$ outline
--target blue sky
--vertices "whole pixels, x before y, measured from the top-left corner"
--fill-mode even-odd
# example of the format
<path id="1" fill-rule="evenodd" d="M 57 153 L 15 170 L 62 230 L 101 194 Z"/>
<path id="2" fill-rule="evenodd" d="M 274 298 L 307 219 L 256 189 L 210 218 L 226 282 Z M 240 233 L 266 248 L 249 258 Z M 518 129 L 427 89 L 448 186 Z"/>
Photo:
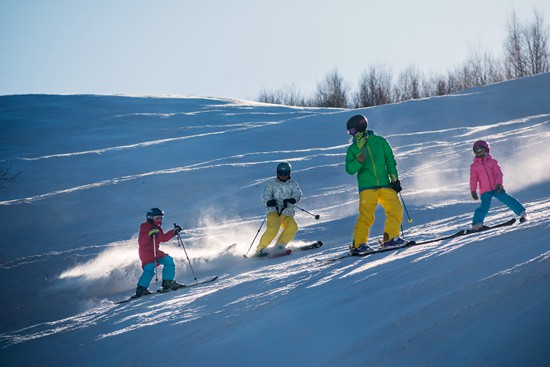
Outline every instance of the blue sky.
<path id="1" fill-rule="evenodd" d="M 531 20 L 534 7 L 543 13 L 546 25 L 550 24 L 550 2 L 546 0 L 427 0 L 423 1 L 293 0 L 266 1 L 262 0 L 225 1 L 221 0 L 186 1 L 166 0 L 152 1 L 134 0 L 1 0 L 0 5 L 0 94 L 49 93 L 144 94 L 179 94 L 247 99 L 256 99 L 262 89 L 280 89 L 293 85 L 304 95 L 311 95 L 328 72 L 337 69 L 353 90 L 363 71 L 373 65 L 385 65 L 396 73 L 412 63 L 425 72 L 443 72 L 461 63 L 471 50 L 489 50 L 496 56 L 500 56 L 506 33 L 506 23 L 514 9 L 521 20 Z"/>

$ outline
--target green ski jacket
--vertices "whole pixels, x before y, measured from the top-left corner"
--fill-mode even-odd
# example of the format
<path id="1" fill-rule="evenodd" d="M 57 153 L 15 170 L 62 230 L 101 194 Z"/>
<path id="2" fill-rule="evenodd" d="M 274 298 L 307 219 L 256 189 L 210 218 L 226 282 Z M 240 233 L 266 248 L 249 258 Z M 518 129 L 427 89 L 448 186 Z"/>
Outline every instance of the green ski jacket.
<path id="1" fill-rule="evenodd" d="M 391 147 L 385 138 L 374 134 L 373 130 L 367 130 L 365 133 L 368 138 L 360 149 L 357 141 L 354 137 L 354 142 L 348 147 L 346 157 L 346 172 L 351 175 L 357 174 L 358 187 L 360 191 L 385 187 L 391 187 L 390 183 L 394 181 L 398 180 L 398 174 L 396 161 Z M 365 160 L 361 163 L 356 159 L 363 151 L 365 155 Z"/>

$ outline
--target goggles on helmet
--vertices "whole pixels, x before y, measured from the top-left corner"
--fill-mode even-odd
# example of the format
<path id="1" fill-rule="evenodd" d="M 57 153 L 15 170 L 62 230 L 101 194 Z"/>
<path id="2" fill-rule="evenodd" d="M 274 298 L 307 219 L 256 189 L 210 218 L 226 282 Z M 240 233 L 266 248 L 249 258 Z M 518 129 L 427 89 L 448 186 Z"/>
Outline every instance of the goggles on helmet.
<path id="1" fill-rule="evenodd" d="M 485 152 L 485 148 L 481 146 L 478 146 L 473 148 L 474 153 L 476 153 L 476 154 Z"/>
<path id="2" fill-rule="evenodd" d="M 162 215 L 157 215 L 159 216 L 154 216 L 153 219 L 155 221 L 160 221 L 158 222 L 162 221 L 163 217 Z"/>
<path id="3" fill-rule="evenodd" d="M 355 136 L 359 131 L 355 128 L 350 128 L 349 130 L 348 128 L 348 133 L 353 136 Z"/>

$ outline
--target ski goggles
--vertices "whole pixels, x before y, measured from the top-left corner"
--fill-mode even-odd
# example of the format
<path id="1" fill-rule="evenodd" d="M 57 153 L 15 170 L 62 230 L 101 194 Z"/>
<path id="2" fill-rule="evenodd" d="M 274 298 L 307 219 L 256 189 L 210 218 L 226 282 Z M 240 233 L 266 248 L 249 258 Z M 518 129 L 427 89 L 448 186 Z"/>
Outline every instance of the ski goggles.
<path id="1" fill-rule="evenodd" d="M 353 136 L 355 136 L 359 131 L 355 128 L 350 128 L 349 130 L 348 128 L 348 133 Z"/>
<path id="2" fill-rule="evenodd" d="M 154 215 L 153 220 L 161 222 L 159 221 L 162 221 L 163 217 L 164 216 L 159 215 L 160 216 L 155 216 Z"/>
<path id="3" fill-rule="evenodd" d="M 480 146 L 479 147 L 475 147 L 473 148 L 473 152 L 476 153 L 476 154 L 485 152 L 485 148 Z"/>

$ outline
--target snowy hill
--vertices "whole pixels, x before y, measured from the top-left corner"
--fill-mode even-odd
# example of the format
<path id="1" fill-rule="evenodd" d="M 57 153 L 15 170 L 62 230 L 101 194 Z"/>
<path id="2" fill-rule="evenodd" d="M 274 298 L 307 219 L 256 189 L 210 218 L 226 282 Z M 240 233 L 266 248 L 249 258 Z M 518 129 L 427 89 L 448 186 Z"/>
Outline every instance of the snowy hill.
<path id="1" fill-rule="evenodd" d="M 1 275 L 6 284 L 0 304 L 0 364 L 4 366 L 130 366 L 154 364 L 201 366 L 550 366 L 550 190 L 550 73 L 466 91 L 458 94 L 360 110 L 294 108 L 215 98 L 76 95 L 17 95 L 0 97 L 0 165 L 19 175 L 18 183 L 0 191 Z M 471 200 L 468 182 L 472 142 L 487 139 L 503 169 L 505 188 L 526 206 L 530 220 L 523 224 L 407 249 L 329 263 L 322 261 L 345 253 L 352 234 L 358 206 L 356 178 L 345 173 L 343 160 L 350 138 L 345 129 L 346 119 L 359 112 L 368 116 L 370 129 L 390 140 L 397 157 L 405 203 L 413 223 L 403 222 L 405 237 L 418 240 L 449 234 L 468 226 L 477 203 Z M 259 200 L 265 181 L 274 176 L 277 162 L 288 160 L 305 196 L 299 206 L 322 217 L 317 221 L 304 211 L 296 213 L 300 229 L 293 244 L 324 240 L 323 248 L 270 260 L 243 259 L 267 212 Z M 195 275 L 176 239 L 161 247 L 176 259 L 177 281 L 191 283 L 194 277 L 221 276 L 217 282 L 119 305 L 112 304 L 133 294 L 141 269 L 137 254 L 137 232 L 150 206 L 165 209 L 165 230 L 175 222 L 184 228 L 182 235 Z M 497 223 L 515 215 L 496 200 L 486 223 Z M 378 210 L 370 241 L 381 237 L 384 215 Z M 238 243 L 234 252 L 219 254 L 230 243 Z"/>

